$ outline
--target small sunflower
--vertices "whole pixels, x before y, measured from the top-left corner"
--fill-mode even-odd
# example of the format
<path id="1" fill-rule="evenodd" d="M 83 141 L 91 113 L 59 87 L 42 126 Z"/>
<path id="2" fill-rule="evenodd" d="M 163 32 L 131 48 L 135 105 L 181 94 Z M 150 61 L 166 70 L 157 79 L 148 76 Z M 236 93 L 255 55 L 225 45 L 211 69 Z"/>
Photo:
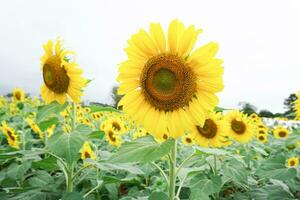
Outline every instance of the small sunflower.
<path id="1" fill-rule="evenodd" d="M 93 160 L 97 159 L 96 158 L 95 154 L 90 145 L 89 142 L 85 142 L 80 151 L 81 155 L 81 159 L 84 160 L 88 158 Z"/>
<path id="2" fill-rule="evenodd" d="M 142 128 L 138 128 L 138 130 L 133 133 L 133 139 L 135 139 L 146 136 L 147 135 L 148 135 L 147 131 L 146 130 Z"/>
<path id="3" fill-rule="evenodd" d="M 194 139 L 192 135 L 190 134 L 184 134 L 186 135 L 182 136 L 182 140 L 183 144 L 189 146 L 194 144 Z"/>
<path id="4" fill-rule="evenodd" d="M 103 113 L 99 112 L 93 112 L 91 115 L 94 120 L 98 120 L 102 118 L 103 117 Z"/>
<path id="5" fill-rule="evenodd" d="M 225 119 L 227 123 L 229 129 L 228 132 L 229 137 L 239 142 L 240 143 L 246 143 L 250 141 L 253 137 L 255 134 L 255 128 L 253 124 L 249 118 L 243 113 L 237 110 L 233 110 L 231 111 L 230 111 L 226 114 Z"/>
<path id="6" fill-rule="evenodd" d="M 113 146 L 118 147 L 120 147 L 123 141 L 122 140 L 121 136 L 117 133 L 116 132 L 115 130 L 111 128 L 107 128 L 105 131 L 105 137 L 106 139 L 109 143 L 110 144 Z"/>
<path id="7" fill-rule="evenodd" d="M 0 97 L 0 107 L 2 107 L 6 106 L 7 103 L 7 99 L 5 97 L 1 96 Z"/>
<path id="8" fill-rule="evenodd" d="M 219 147 L 223 146 L 222 143 L 223 142 L 226 135 L 226 125 L 222 119 L 222 114 L 220 113 L 210 113 L 205 121 L 204 126 L 194 125 L 191 129 L 191 134 L 197 144 L 203 147 Z"/>
<path id="9" fill-rule="evenodd" d="M 47 130 L 47 136 L 50 138 L 54 133 L 54 131 L 56 127 L 56 125 L 54 125 L 50 126 L 49 128 L 47 128 L 46 132 Z"/>
<path id="10" fill-rule="evenodd" d="M 20 140 L 18 134 L 16 134 L 15 130 L 11 127 L 8 126 L 5 121 L 2 121 L 2 126 L 0 128 L 5 135 L 7 139 L 9 145 L 14 148 L 17 149 L 21 148 L 20 147 Z"/>
<path id="11" fill-rule="evenodd" d="M 87 107 L 83 107 L 85 108 L 83 109 L 85 113 L 90 113 L 91 112 L 91 108 Z"/>
<path id="12" fill-rule="evenodd" d="M 12 93 L 13 96 L 12 97 L 14 101 L 20 102 L 24 102 L 25 98 L 25 94 L 24 90 L 23 90 L 20 88 L 15 88 Z"/>
<path id="13" fill-rule="evenodd" d="M 45 138 L 44 137 L 44 134 L 43 133 L 40 129 L 38 125 L 30 118 L 26 118 L 25 120 L 30 127 L 32 129 L 34 133 L 38 134 L 41 139 Z"/>
<path id="14" fill-rule="evenodd" d="M 55 100 L 62 104 L 66 101 L 67 95 L 75 102 L 80 102 L 82 94 L 82 88 L 86 85 L 87 81 L 82 76 L 83 71 L 78 68 L 78 64 L 74 61 L 67 61 L 67 55 L 74 54 L 73 52 L 62 49 L 62 41 L 58 39 L 54 45 L 50 39 L 47 44 L 43 45 L 45 52 L 41 59 L 42 64 L 43 77 L 44 83 L 41 88 L 41 95 L 43 99 L 47 104 Z"/>
<path id="15" fill-rule="evenodd" d="M 292 157 L 287 160 L 288 167 L 296 167 L 294 168 L 298 167 L 299 163 L 299 158 L 297 157 Z"/>
<path id="16" fill-rule="evenodd" d="M 72 129 L 72 127 L 68 124 L 64 124 L 62 127 L 63 132 L 66 134 L 67 134 L 71 133 Z"/>
<path id="17" fill-rule="evenodd" d="M 258 140 L 263 143 L 267 143 L 268 139 L 267 141 L 267 135 L 265 134 L 257 134 L 256 138 L 257 136 L 257 140 Z"/>
<path id="18" fill-rule="evenodd" d="M 214 109 L 218 102 L 216 93 L 223 90 L 223 82 L 222 77 L 223 73 L 222 60 L 215 58 L 218 48 L 218 43 L 211 42 L 199 48 L 192 52 L 198 36 L 202 31 L 192 26 L 186 27 L 176 19 L 170 23 L 167 36 L 166 38 L 160 23 L 154 23 L 150 24 L 150 34 L 142 29 L 128 40 L 128 46 L 125 50 L 129 59 L 119 66 L 119 75 L 117 79 L 120 83 L 118 94 L 124 95 L 118 104 L 129 116 L 153 135 L 159 138 L 164 131 L 168 130 L 171 138 L 178 138 L 194 124 L 204 125 L 207 114 Z"/>
<path id="19" fill-rule="evenodd" d="M 274 137 L 278 139 L 288 138 L 287 137 L 289 136 L 290 132 L 289 130 L 281 126 L 277 126 L 273 131 Z"/>
<path id="20" fill-rule="evenodd" d="M 127 129 L 123 121 L 118 117 L 112 117 L 108 119 L 107 118 L 105 128 L 113 129 L 116 133 L 121 134 L 123 134 L 127 132 Z"/>
<path id="21" fill-rule="evenodd" d="M 253 123 L 261 123 L 262 121 L 262 120 L 256 113 L 252 113 L 249 117 Z"/>

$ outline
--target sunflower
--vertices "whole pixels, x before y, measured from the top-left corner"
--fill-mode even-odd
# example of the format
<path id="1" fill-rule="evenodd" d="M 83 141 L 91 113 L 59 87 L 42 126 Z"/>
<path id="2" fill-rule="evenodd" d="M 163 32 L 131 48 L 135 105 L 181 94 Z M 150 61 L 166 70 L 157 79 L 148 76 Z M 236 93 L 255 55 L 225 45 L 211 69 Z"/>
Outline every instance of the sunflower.
<path id="1" fill-rule="evenodd" d="M 120 83 L 118 93 L 123 96 L 118 105 L 134 120 L 145 127 L 145 129 L 155 136 L 158 136 L 167 129 L 170 133 L 170 137 L 176 138 L 181 136 L 191 125 L 196 124 L 203 126 L 206 118 L 206 114 L 215 108 L 218 102 L 218 97 L 214 94 L 223 90 L 223 84 L 222 77 L 223 73 L 222 60 L 214 58 L 218 50 L 218 43 L 211 42 L 191 52 L 196 42 L 198 34 L 202 32 L 193 26 L 186 27 L 176 19 L 170 23 L 167 36 L 167 39 L 159 22 L 150 24 L 150 34 L 142 29 L 128 40 L 128 46 L 125 50 L 129 59 L 119 65 L 119 74 L 117 79 Z M 152 122 L 156 119 L 156 123 Z"/>
<path id="2" fill-rule="evenodd" d="M 81 159 L 84 160 L 88 158 L 94 160 L 96 159 L 95 153 L 93 151 L 89 143 L 90 142 L 85 142 L 80 151 L 81 155 Z"/>
<path id="3" fill-rule="evenodd" d="M 193 145 L 194 143 L 194 139 L 192 135 L 190 134 L 184 134 L 186 135 L 182 136 L 182 140 L 183 144 L 189 146 L 189 145 Z"/>
<path id="4" fill-rule="evenodd" d="M 219 147 L 223 146 L 222 143 L 223 142 L 226 135 L 226 125 L 222 119 L 222 115 L 219 111 L 219 113 L 210 113 L 205 121 L 204 126 L 194 125 L 191 129 L 191 134 L 197 144 L 203 147 Z"/>
<path id="5" fill-rule="evenodd" d="M 70 61 L 66 56 L 75 53 L 62 49 L 62 41 L 58 39 L 54 45 L 50 39 L 47 44 L 43 45 L 45 52 L 41 59 L 41 64 L 43 73 L 43 77 L 44 83 L 41 88 L 41 95 L 43 99 L 47 104 L 55 100 L 62 104 L 66 101 L 67 95 L 75 102 L 80 102 L 82 94 L 82 88 L 86 85 L 87 81 L 82 76 L 83 71 L 78 68 L 78 64 L 74 61 Z"/>
<path id="6" fill-rule="evenodd" d="M 103 113 L 99 112 L 93 112 L 91 115 L 94 120 L 99 120 L 102 116 L 103 118 Z"/>
<path id="7" fill-rule="evenodd" d="M 30 118 L 26 118 L 25 120 L 30 127 L 32 129 L 34 133 L 38 134 L 41 139 L 45 138 L 44 137 L 44 134 L 43 133 L 40 129 L 38 125 Z"/>
<path id="8" fill-rule="evenodd" d="M 273 133 L 275 137 L 275 138 L 280 139 L 287 138 L 290 133 L 291 132 L 287 129 L 281 126 L 277 126 L 273 131 Z"/>
<path id="9" fill-rule="evenodd" d="M 120 147 L 123 141 L 122 140 L 121 136 L 117 133 L 116 132 L 115 130 L 111 128 L 107 128 L 105 131 L 105 137 L 106 139 L 109 143 L 110 144 L 113 146 L 118 147 Z"/>
<path id="10" fill-rule="evenodd" d="M 256 113 L 252 113 L 249 117 L 253 123 L 261 123 L 262 121 L 262 120 Z"/>
<path id="11" fill-rule="evenodd" d="M 52 126 L 48 127 L 46 131 L 47 131 L 47 136 L 50 138 L 54 133 L 54 131 L 56 127 L 56 125 L 50 125 Z"/>
<path id="12" fill-rule="evenodd" d="M 287 162 L 288 166 L 291 167 L 295 167 L 295 168 L 299 165 L 299 161 L 298 157 L 292 157 L 288 159 Z"/>
<path id="13" fill-rule="evenodd" d="M 255 134 L 255 128 L 253 124 L 249 118 L 243 113 L 237 110 L 231 110 L 226 114 L 225 119 L 227 123 L 229 129 L 228 132 L 228 136 L 233 139 L 239 142 L 240 143 L 246 143 L 250 141 Z"/>
<path id="14" fill-rule="evenodd" d="M 7 139 L 9 145 L 14 148 L 17 149 L 21 148 L 20 147 L 20 143 L 19 136 L 18 136 L 13 128 L 8 126 L 5 121 L 2 121 L 2 126 L 0 128 L 5 135 Z"/>
<path id="15" fill-rule="evenodd" d="M 122 134 L 126 133 L 127 129 L 123 121 L 118 117 L 112 117 L 108 119 L 107 118 L 105 128 L 113 129 L 116 133 L 121 134 Z"/>
<path id="16" fill-rule="evenodd" d="M 294 103 L 294 108 L 296 116 L 295 117 L 296 120 L 300 120 L 300 92 L 296 94 L 297 98 L 297 99 Z"/>
<path id="17" fill-rule="evenodd" d="M 6 106 L 7 102 L 6 98 L 2 96 L 0 96 L 0 107 L 2 107 Z"/>
<path id="18" fill-rule="evenodd" d="M 91 108 L 87 107 L 83 107 L 85 108 L 83 109 L 85 113 L 90 113 L 91 112 Z"/>
<path id="19" fill-rule="evenodd" d="M 15 88 L 12 93 L 12 97 L 14 101 L 20 102 L 24 102 L 25 98 L 25 94 L 24 90 L 23 90 L 20 88 Z"/>
<path id="20" fill-rule="evenodd" d="M 257 140 L 258 140 L 263 143 L 266 143 L 267 141 L 267 135 L 265 134 L 257 134 L 256 138 L 257 136 Z"/>
<path id="21" fill-rule="evenodd" d="M 138 128 L 138 130 L 133 133 L 133 139 L 135 139 L 146 136 L 147 135 L 148 135 L 147 131 L 146 130 L 142 128 Z"/>

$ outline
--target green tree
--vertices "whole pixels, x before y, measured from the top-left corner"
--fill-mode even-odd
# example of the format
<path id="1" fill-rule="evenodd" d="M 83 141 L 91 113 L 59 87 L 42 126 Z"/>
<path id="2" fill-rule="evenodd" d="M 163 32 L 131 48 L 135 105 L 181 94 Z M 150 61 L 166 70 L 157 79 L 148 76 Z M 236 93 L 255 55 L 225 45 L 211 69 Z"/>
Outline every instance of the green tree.
<path id="1" fill-rule="evenodd" d="M 260 111 L 259 114 L 260 117 L 273 118 L 274 116 L 274 115 L 271 111 L 264 109 Z"/>
<path id="2" fill-rule="evenodd" d="M 124 95 L 118 95 L 117 90 L 118 90 L 118 86 L 114 86 L 112 89 L 112 91 L 111 96 L 114 102 L 113 105 L 116 109 L 117 107 L 117 106 L 119 102 L 123 96 Z"/>
<path id="3" fill-rule="evenodd" d="M 255 106 L 247 102 L 241 102 L 237 105 L 241 106 L 241 111 L 242 111 L 247 114 L 250 115 L 253 113 L 256 113 L 257 109 Z"/>

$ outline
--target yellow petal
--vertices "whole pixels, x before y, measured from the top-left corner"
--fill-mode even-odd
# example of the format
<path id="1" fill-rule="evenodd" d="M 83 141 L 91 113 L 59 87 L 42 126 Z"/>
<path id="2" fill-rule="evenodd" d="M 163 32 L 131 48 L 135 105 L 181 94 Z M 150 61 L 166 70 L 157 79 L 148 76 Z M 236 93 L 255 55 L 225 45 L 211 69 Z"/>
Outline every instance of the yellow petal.
<path id="1" fill-rule="evenodd" d="M 158 23 L 151 23 L 150 26 L 151 38 L 152 36 L 153 41 L 155 41 L 155 42 L 158 47 L 160 51 L 161 52 L 165 52 L 166 50 L 166 41 L 164 33 L 162 28 L 160 24 Z"/>
<path id="2" fill-rule="evenodd" d="M 170 23 L 168 31 L 168 43 L 170 52 L 176 54 L 177 52 L 178 46 L 178 42 L 181 35 L 184 30 L 184 25 L 176 19 Z"/>

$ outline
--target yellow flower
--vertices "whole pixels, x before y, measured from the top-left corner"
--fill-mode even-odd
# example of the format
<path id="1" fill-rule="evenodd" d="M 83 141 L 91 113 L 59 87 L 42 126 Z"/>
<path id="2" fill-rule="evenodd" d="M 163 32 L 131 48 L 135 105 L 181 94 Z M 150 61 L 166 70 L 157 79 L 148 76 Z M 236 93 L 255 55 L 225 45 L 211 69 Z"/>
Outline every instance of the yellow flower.
<path id="1" fill-rule="evenodd" d="M 94 160 L 96 159 L 95 153 L 93 151 L 89 143 L 90 142 L 85 142 L 83 146 L 80 151 L 81 155 L 81 159 L 84 160 L 88 158 Z"/>
<path id="2" fill-rule="evenodd" d="M 164 131 L 168 130 L 171 138 L 178 138 L 194 124 L 204 125 L 207 114 L 214 109 L 218 102 L 218 98 L 215 94 L 223 90 L 223 82 L 222 77 L 223 73 L 222 60 L 215 58 L 218 48 L 218 44 L 213 41 L 199 48 L 192 52 L 195 42 L 196 44 L 198 34 L 203 31 L 198 29 L 193 26 L 186 27 L 176 19 L 170 23 L 168 33 L 166 38 L 160 23 L 154 23 L 150 24 L 150 34 L 142 29 L 128 40 L 128 46 L 125 50 L 129 59 L 119 65 L 119 74 L 117 79 L 120 83 L 118 94 L 124 95 L 118 105 L 134 120 L 145 128 L 150 133 L 159 138 Z"/>
<path id="3" fill-rule="evenodd" d="M 68 124 L 64 124 L 62 127 L 63 132 L 67 134 L 71 133 L 72 129 L 70 125 Z"/>
<path id="4" fill-rule="evenodd" d="M 54 130 L 56 127 L 56 125 L 53 125 L 48 128 L 47 129 L 47 135 L 49 138 L 54 134 Z"/>
<path id="5" fill-rule="evenodd" d="M 105 128 L 112 129 L 117 133 L 119 134 L 123 134 L 127 132 L 127 129 L 125 125 L 122 120 L 118 117 L 112 117 L 106 120 Z"/>
<path id="6" fill-rule="evenodd" d="M 86 107 L 83 109 L 85 113 L 90 113 L 91 111 L 92 110 L 88 107 Z"/>
<path id="7" fill-rule="evenodd" d="M 226 125 L 222 119 L 222 114 L 220 113 L 210 113 L 207 118 L 203 126 L 196 125 L 192 126 L 191 130 L 191 134 L 197 144 L 203 147 L 219 147 L 223 146 L 222 141 L 224 141 L 224 139 L 226 135 Z"/>
<path id="8" fill-rule="evenodd" d="M 12 93 L 13 96 L 12 97 L 14 101 L 20 102 L 24 102 L 25 98 L 25 92 L 20 88 L 15 88 Z"/>
<path id="9" fill-rule="evenodd" d="M 195 144 L 194 143 L 194 137 L 190 134 L 184 134 L 186 135 L 182 136 L 182 140 L 183 144 L 187 145 L 187 146 Z"/>
<path id="10" fill-rule="evenodd" d="M 0 107 L 2 107 L 6 106 L 7 102 L 6 98 L 2 96 L 0 96 Z"/>
<path id="11" fill-rule="evenodd" d="M 226 114 L 225 119 L 227 121 L 228 129 L 228 136 L 233 139 L 239 142 L 240 143 L 246 143 L 250 141 L 253 137 L 255 134 L 255 128 L 250 119 L 246 115 L 241 112 L 237 110 L 231 110 Z"/>
<path id="12" fill-rule="evenodd" d="M 94 120 L 98 120 L 103 117 L 103 113 L 99 112 L 93 112 L 91 115 Z"/>
<path id="13" fill-rule="evenodd" d="M 43 133 L 40 129 L 38 125 L 30 118 L 26 118 L 25 120 L 27 123 L 31 128 L 34 132 L 34 133 L 38 134 L 41 139 L 45 138 L 44 137 L 44 134 Z"/>
<path id="14" fill-rule="evenodd" d="M 115 129 L 109 128 L 105 130 L 105 137 L 106 139 L 109 143 L 110 144 L 113 146 L 118 147 L 120 147 L 123 141 L 122 140 L 121 136 L 117 133 L 113 130 Z"/>
<path id="15" fill-rule="evenodd" d="M 2 126 L 0 128 L 5 135 L 7 139 L 9 145 L 14 148 L 19 149 L 20 147 L 20 143 L 19 136 L 18 136 L 13 128 L 8 126 L 5 121 L 2 121 Z"/>
<path id="16" fill-rule="evenodd" d="M 258 140 L 263 143 L 267 143 L 267 135 L 265 134 L 258 134 L 257 137 Z"/>
<path id="17" fill-rule="evenodd" d="M 78 68 L 78 64 L 74 61 L 66 61 L 70 58 L 65 57 L 70 54 L 74 54 L 73 52 L 62 49 L 62 41 L 58 40 L 54 44 L 50 39 L 47 44 L 43 45 L 45 52 L 41 59 L 42 64 L 43 77 L 44 83 L 41 88 L 41 95 L 43 99 L 47 104 L 55 100 L 62 104 L 66 101 L 67 95 L 75 102 L 80 102 L 82 94 L 82 89 L 86 84 L 87 82 L 82 76 L 83 71 Z"/>
<path id="18" fill-rule="evenodd" d="M 287 162 L 288 166 L 291 167 L 295 167 L 295 168 L 299 165 L 299 161 L 298 157 L 292 157 L 288 159 Z"/>
<path id="19" fill-rule="evenodd" d="M 261 123 L 262 121 L 262 120 L 256 113 L 252 113 L 249 117 L 253 123 Z"/>
<path id="20" fill-rule="evenodd" d="M 147 131 L 145 129 L 141 128 L 140 128 L 135 132 L 133 134 L 133 139 L 135 139 L 146 136 L 147 135 L 148 135 Z"/>
<path id="21" fill-rule="evenodd" d="M 300 140 L 298 142 L 297 140 L 297 145 L 300 149 Z"/>
<path id="22" fill-rule="evenodd" d="M 273 131 L 273 133 L 275 137 L 276 138 L 278 139 L 287 138 L 290 133 L 289 130 L 281 126 L 277 126 Z"/>

